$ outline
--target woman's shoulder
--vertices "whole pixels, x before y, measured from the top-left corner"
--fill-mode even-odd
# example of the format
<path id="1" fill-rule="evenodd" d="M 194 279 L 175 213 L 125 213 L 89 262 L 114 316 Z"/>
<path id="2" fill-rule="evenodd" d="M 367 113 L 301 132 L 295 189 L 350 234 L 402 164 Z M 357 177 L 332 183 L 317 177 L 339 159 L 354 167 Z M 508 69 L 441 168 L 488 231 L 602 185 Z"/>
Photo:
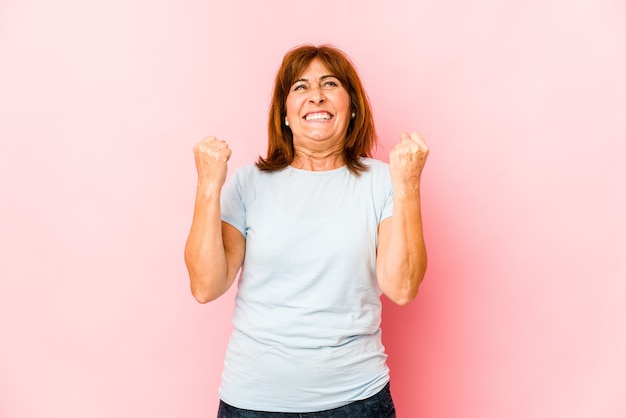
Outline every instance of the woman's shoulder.
<path id="1" fill-rule="evenodd" d="M 238 175 L 248 175 L 253 174 L 259 171 L 260 171 L 256 166 L 255 164 L 251 163 L 245 163 L 245 164 L 238 166 L 235 170 L 235 174 Z"/>
<path id="2" fill-rule="evenodd" d="M 250 184 L 252 185 L 267 181 L 275 180 L 277 173 L 280 173 L 286 170 L 272 171 L 267 171 L 259 169 L 256 164 L 252 163 L 246 163 L 236 168 L 233 175 L 234 179 L 233 180 L 240 184 Z"/>
<path id="3" fill-rule="evenodd" d="M 380 160 L 373 158 L 368 157 L 364 157 L 360 160 L 369 167 L 371 167 L 375 169 L 387 169 L 388 165 L 388 164 Z"/>
<path id="4" fill-rule="evenodd" d="M 235 170 L 235 175 L 240 176 L 251 178 L 252 177 L 261 177 L 270 176 L 274 174 L 281 173 L 288 170 L 286 169 L 272 171 L 260 169 L 255 163 L 246 163 L 237 167 Z"/>
<path id="5" fill-rule="evenodd" d="M 367 171 L 364 171 L 361 176 L 364 180 L 366 182 L 376 187 L 379 187 L 383 190 L 387 190 L 391 188 L 391 178 L 388 163 L 372 158 L 363 158 L 362 161 L 367 167 Z"/>
<path id="6" fill-rule="evenodd" d="M 388 163 L 372 158 L 366 157 L 361 159 L 361 161 L 367 168 L 366 172 L 376 176 L 381 174 L 388 173 L 389 169 Z"/>

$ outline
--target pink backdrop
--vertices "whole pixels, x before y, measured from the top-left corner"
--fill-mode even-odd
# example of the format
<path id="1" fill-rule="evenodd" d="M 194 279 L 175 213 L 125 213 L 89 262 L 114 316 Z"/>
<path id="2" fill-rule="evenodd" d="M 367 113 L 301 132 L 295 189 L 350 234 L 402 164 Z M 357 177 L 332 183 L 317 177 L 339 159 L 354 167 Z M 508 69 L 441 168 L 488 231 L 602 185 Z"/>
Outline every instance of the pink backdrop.
<path id="1" fill-rule="evenodd" d="M 214 417 L 218 386 L 232 310 L 233 291 L 211 305 L 198 305 L 190 295 L 182 251 L 190 223 L 195 182 L 191 145 L 210 133 L 228 140 L 234 150 L 230 169 L 253 160 L 265 150 L 266 117 L 272 80 L 284 51 L 301 42 L 333 42 L 353 56 L 372 100 L 381 139 L 378 156 L 384 160 L 401 130 L 419 131 L 428 139 L 432 151 L 424 177 L 424 213 L 430 258 L 430 269 L 416 302 L 403 309 L 385 302 L 384 335 L 392 370 L 392 389 L 401 418 L 623 418 L 626 414 L 626 192 L 626 3 L 617 0 L 475 1 L 336 1 L 319 4 L 272 0 L 257 2 L 117 0 L 96 2 L 68 0 L 2 0 L 0 8 L 0 414 L 1 418 Z"/>

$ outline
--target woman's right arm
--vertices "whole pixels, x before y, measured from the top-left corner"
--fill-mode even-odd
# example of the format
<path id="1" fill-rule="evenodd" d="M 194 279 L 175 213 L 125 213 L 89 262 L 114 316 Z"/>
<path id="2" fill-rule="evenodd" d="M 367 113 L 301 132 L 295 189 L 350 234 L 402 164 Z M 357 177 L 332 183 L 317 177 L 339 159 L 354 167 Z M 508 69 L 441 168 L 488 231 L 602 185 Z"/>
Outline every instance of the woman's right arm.
<path id="1" fill-rule="evenodd" d="M 198 302 L 206 303 L 219 297 L 230 288 L 243 262 L 245 251 L 245 238 L 235 227 L 221 221 L 220 193 L 226 178 L 227 164 L 231 151 L 226 143 L 213 137 L 208 137 L 194 146 L 195 161 L 198 174 L 198 182 L 192 224 L 185 248 L 185 262 L 189 273 L 191 292 Z"/>

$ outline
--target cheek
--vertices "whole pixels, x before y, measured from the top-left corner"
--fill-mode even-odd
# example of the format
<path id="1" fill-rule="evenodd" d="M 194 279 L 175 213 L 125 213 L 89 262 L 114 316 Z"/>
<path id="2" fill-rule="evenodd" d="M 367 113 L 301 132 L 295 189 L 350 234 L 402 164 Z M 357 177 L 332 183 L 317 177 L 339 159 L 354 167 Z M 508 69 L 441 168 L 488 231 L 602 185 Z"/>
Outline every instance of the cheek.
<path id="1" fill-rule="evenodd" d="M 350 102 L 351 104 L 350 98 L 347 92 L 342 92 L 344 93 L 340 94 L 336 97 L 336 103 L 339 111 L 340 110 L 346 112 L 350 112 Z"/>
<path id="2" fill-rule="evenodd" d="M 300 105 L 297 97 L 289 96 L 288 96 L 285 102 L 285 107 L 287 115 L 293 115 L 297 114 L 300 107 Z"/>

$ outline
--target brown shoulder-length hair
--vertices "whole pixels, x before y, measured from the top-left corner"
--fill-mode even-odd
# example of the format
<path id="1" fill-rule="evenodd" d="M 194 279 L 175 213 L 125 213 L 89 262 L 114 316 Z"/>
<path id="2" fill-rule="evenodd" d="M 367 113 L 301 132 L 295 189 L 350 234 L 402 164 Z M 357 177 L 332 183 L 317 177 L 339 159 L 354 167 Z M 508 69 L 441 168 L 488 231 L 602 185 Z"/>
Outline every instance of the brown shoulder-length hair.
<path id="1" fill-rule="evenodd" d="M 316 46 L 312 45 L 302 45 L 287 52 L 277 73 L 269 115 L 268 134 L 268 149 L 266 158 L 259 157 L 256 164 L 259 169 L 265 171 L 275 171 L 283 169 L 292 163 L 295 154 L 291 129 L 284 124 L 286 113 L 286 99 L 294 82 L 298 80 L 301 75 L 313 59 L 318 58 L 340 82 L 347 91 L 350 98 L 351 110 L 355 114 L 348 126 L 347 135 L 344 145 L 343 156 L 348 169 L 355 175 L 367 170 L 367 166 L 362 162 L 361 157 L 370 157 L 377 140 L 371 107 L 368 98 L 354 66 L 346 55 L 338 49 L 329 45 Z"/>

